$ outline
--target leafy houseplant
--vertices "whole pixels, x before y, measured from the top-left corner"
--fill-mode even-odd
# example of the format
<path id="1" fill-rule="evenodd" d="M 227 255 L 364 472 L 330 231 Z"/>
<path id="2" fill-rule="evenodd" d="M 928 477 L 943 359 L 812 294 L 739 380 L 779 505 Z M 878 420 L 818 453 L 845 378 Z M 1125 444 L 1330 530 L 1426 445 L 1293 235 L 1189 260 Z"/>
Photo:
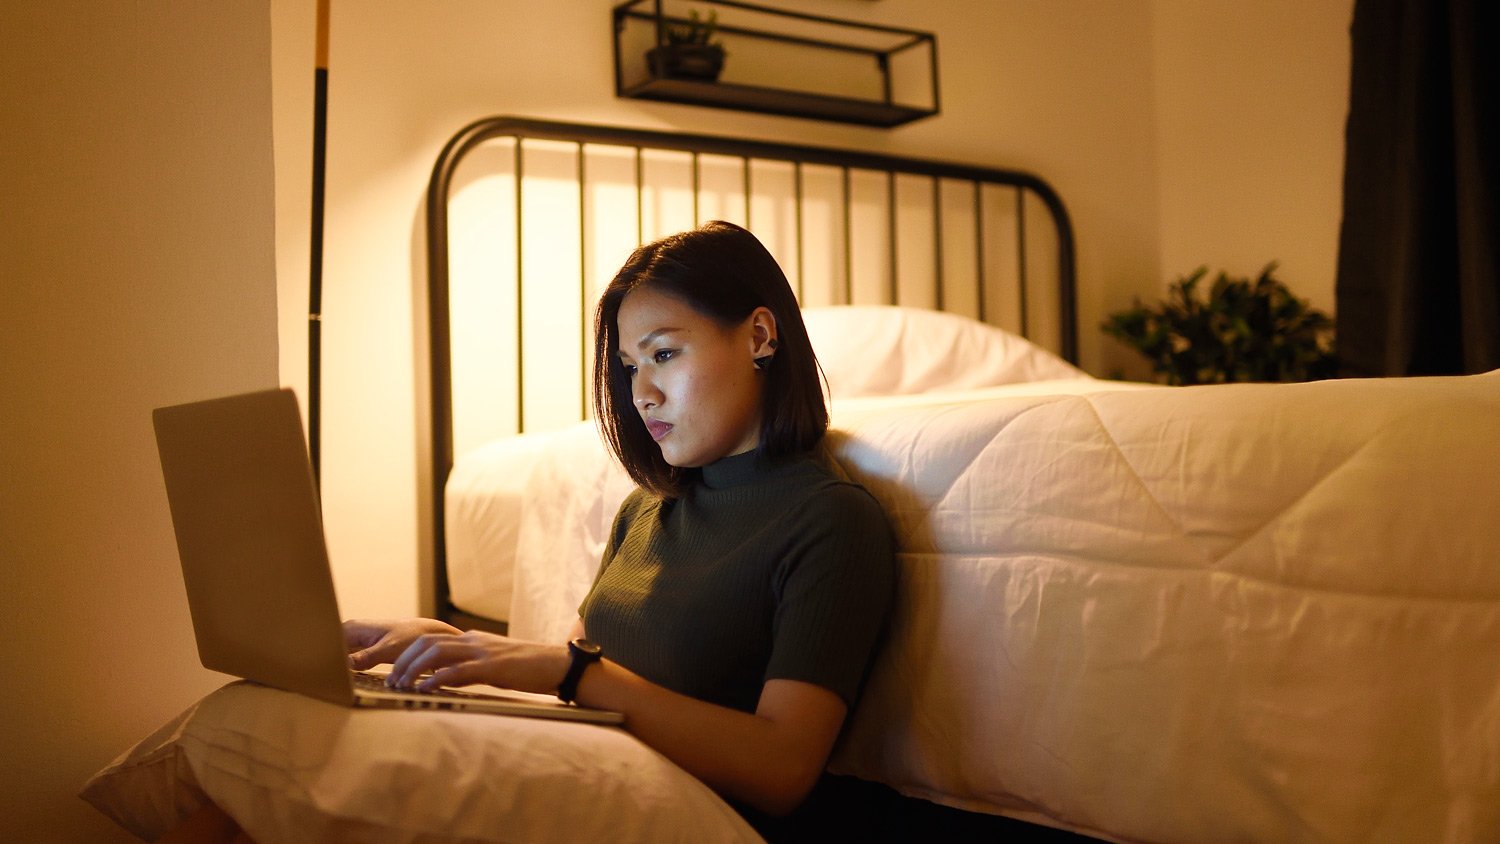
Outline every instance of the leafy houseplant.
<path id="1" fill-rule="evenodd" d="M 1160 382 L 1176 385 L 1253 381 L 1303 381 L 1334 377 L 1333 320 L 1298 297 L 1272 275 L 1277 265 L 1273 260 L 1254 278 L 1231 278 L 1221 271 L 1203 297 L 1199 288 L 1208 270 L 1204 266 L 1170 285 L 1167 298 L 1155 307 L 1146 307 L 1137 299 L 1133 308 L 1109 315 L 1100 329 L 1147 356 Z"/>
<path id="2" fill-rule="evenodd" d="M 711 9 L 705 17 L 700 17 L 697 10 L 690 10 L 688 19 L 662 23 L 665 42 L 647 52 L 647 61 L 653 77 L 689 79 L 704 81 L 716 81 L 722 70 L 726 54 L 722 46 L 714 40 L 717 29 L 717 12 Z"/>

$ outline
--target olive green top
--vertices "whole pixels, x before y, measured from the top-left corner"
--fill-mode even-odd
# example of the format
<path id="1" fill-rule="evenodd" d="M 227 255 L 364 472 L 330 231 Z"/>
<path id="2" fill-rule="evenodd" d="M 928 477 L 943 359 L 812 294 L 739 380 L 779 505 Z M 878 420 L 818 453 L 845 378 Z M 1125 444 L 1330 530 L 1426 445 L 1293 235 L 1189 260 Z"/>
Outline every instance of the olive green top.
<path id="1" fill-rule="evenodd" d="M 658 684 L 693 697 L 749 712 L 755 711 L 763 684 L 770 679 L 802 680 L 829 689 L 853 707 L 890 607 L 896 577 L 892 535 L 886 517 L 873 497 L 820 452 L 769 466 L 753 451 L 705 466 L 679 499 L 665 499 L 637 490 L 627 497 L 615 519 L 595 583 L 579 609 L 589 638 L 603 647 L 605 656 Z"/>

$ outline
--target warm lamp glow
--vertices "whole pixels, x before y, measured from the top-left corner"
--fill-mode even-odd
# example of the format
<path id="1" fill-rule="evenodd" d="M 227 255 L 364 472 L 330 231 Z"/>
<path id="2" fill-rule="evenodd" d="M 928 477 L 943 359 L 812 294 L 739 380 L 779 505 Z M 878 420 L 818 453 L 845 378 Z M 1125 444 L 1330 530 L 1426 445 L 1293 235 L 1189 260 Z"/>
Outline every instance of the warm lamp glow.
<path id="1" fill-rule="evenodd" d="M 985 186 L 977 197 L 973 183 L 854 170 L 846 180 L 839 169 L 807 164 L 798 171 L 790 163 L 671 152 L 627 147 L 528 140 L 518 152 L 514 138 L 491 140 L 470 153 L 456 169 L 450 196 L 449 228 L 455 455 L 500 436 L 557 430 L 587 416 L 593 306 L 605 286 L 636 245 L 719 218 L 750 227 L 778 260 L 804 305 L 890 302 L 893 257 L 902 305 L 936 307 L 933 276 L 942 272 L 945 310 L 979 316 L 979 266 L 992 286 L 1015 285 L 1018 235 L 1024 232 L 1032 260 L 1046 261 L 1056 247 L 1037 240 L 1054 236 L 1044 226 L 1018 227 L 1015 190 Z M 992 323 L 1019 330 L 1022 318 L 1015 294 L 986 293 Z M 947 225 L 941 269 L 933 225 L 938 203 Z M 974 253 L 980 217 L 991 245 L 983 256 Z M 889 243 L 887 223 L 894 214 L 899 243 Z M 1035 266 L 1032 277 L 1049 280 L 1053 274 Z M 518 197 L 516 181 L 518 157 L 523 178 Z M 1039 329 L 1036 314 L 1030 314 L 1033 334 Z M 525 228 L 517 231 L 518 203 Z M 1041 219 L 1041 207 L 1024 211 Z M 848 192 L 848 220 L 841 210 Z M 800 188 L 802 214 L 795 211 Z"/>

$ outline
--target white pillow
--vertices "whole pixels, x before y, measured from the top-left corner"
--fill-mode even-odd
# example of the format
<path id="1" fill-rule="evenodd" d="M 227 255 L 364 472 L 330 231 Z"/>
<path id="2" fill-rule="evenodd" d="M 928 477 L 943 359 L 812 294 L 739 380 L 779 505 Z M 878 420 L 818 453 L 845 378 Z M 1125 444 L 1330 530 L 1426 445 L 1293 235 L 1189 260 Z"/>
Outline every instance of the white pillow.
<path id="1" fill-rule="evenodd" d="M 1020 336 L 963 316 L 922 309 L 891 306 L 835 306 L 804 308 L 803 315 L 812 344 L 827 377 L 832 397 L 895 395 L 973 388 L 1043 380 L 1090 378 L 1083 371 Z"/>
<path id="2" fill-rule="evenodd" d="M 101 770 L 85 786 L 80 796 L 135 835 L 152 841 L 211 799 L 256 841 L 464 842 L 681 841 L 760 842 L 754 830 L 709 788 L 622 729 L 563 721 L 428 710 L 353 709 L 239 681 L 211 694 Z"/>

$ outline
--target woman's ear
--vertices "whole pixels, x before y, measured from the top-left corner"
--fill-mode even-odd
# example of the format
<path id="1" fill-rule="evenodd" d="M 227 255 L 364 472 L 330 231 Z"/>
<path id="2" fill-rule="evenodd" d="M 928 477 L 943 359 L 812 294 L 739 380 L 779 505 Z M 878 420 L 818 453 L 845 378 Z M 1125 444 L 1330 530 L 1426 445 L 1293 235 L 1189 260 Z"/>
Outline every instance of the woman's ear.
<path id="1" fill-rule="evenodd" d="M 776 321 L 773 313 L 767 308 L 763 306 L 755 309 L 751 314 L 749 318 L 750 327 L 751 357 L 753 361 L 774 355 L 775 351 L 778 346 Z"/>

